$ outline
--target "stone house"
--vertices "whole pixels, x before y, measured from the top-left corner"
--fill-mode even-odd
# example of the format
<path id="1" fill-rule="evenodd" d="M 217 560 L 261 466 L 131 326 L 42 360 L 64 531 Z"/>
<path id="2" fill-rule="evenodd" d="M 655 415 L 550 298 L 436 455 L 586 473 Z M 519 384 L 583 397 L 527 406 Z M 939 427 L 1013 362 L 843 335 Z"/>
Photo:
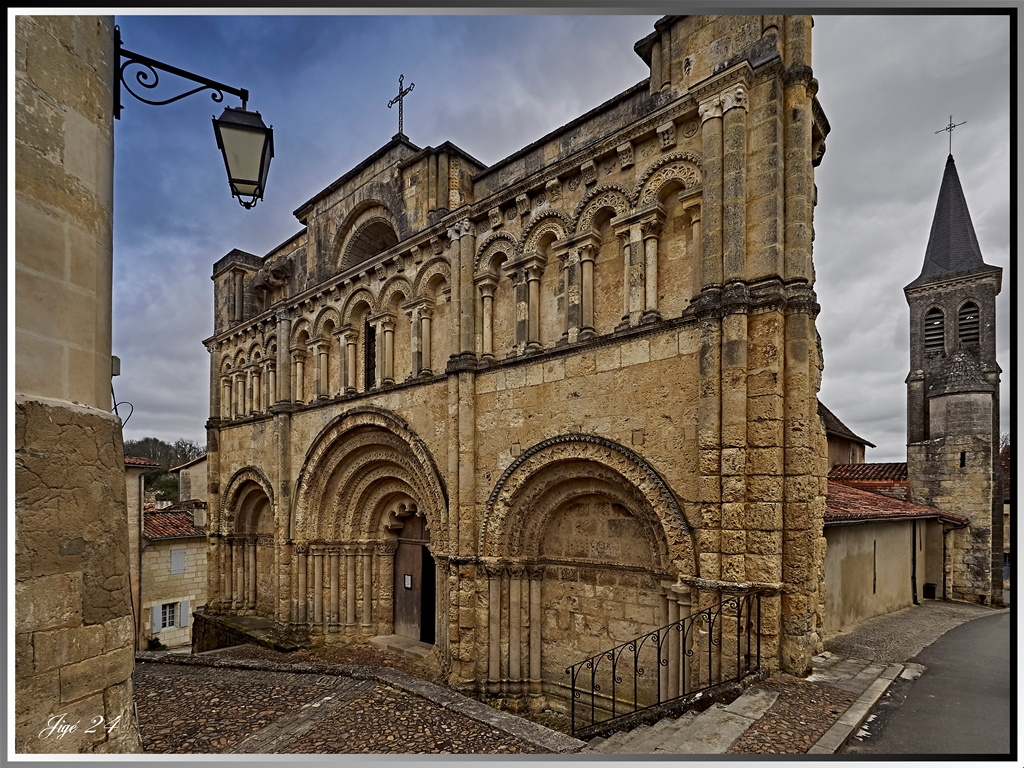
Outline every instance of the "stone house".
<path id="1" fill-rule="evenodd" d="M 165 646 L 172 648 L 191 645 L 192 611 L 206 604 L 207 576 L 207 549 L 206 530 L 198 518 L 205 518 L 206 502 L 191 500 L 160 509 L 145 509 L 142 545 L 140 557 L 142 571 L 138 645 L 141 650 L 148 649 L 150 639 L 155 639 Z"/>
<path id="2" fill-rule="evenodd" d="M 14 399 L 14 666 L 13 749 L 19 753 L 138 752 L 141 743 L 132 708 L 133 632 L 125 490 L 125 469 L 120 420 L 111 411 L 111 330 L 113 162 L 113 21 L 110 17 L 16 15 L 13 21 L 15 106 L 14 163 L 16 174 L 15 216 Z M 66 724 L 84 724 L 61 739 L 46 725 L 62 714 Z M 97 716 L 109 727 L 88 729 Z"/>
<path id="3" fill-rule="evenodd" d="M 210 615 L 256 615 L 273 619 L 280 631 L 322 642 L 394 635 L 430 645 L 454 686 L 540 705 L 566 696 L 566 666 L 747 591 L 761 594 L 760 649 L 767 666 L 808 672 L 821 625 L 827 442 L 816 409 L 821 370 L 811 249 L 814 176 L 829 128 L 810 67 L 810 16 L 665 16 L 635 48 L 651 77 L 496 164 L 486 166 L 452 143 L 420 149 L 401 133 L 296 209 L 300 232 L 262 256 L 234 250 L 215 263 L 208 434 Z"/>
<path id="4" fill-rule="evenodd" d="M 170 472 L 177 475 L 179 487 L 179 501 L 198 500 L 206 502 L 208 493 L 208 462 L 205 454 L 171 469 Z M 205 525 L 205 519 L 198 519 L 198 524 Z"/>

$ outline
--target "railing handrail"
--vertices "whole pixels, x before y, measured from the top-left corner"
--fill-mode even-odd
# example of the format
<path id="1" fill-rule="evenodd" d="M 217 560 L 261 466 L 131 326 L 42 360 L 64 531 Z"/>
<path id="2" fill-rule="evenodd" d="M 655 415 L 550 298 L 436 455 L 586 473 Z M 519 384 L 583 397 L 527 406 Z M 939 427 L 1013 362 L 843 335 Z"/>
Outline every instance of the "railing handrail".
<path id="1" fill-rule="evenodd" d="M 570 698 L 572 733 L 578 733 L 576 700 L 589 691 L 584 688 L 577 689 L 579 675 L 586 669 L 590 669 L 590 723 L 580 728 L 597 725 L 596 713 L 598 695 L 610 701 L 611 716 L 599 722 L 605 724 L 642 711 L 667 704 L 723 683 L 732 682 L 760 669 L 761 591 L 755 590 L 725 598 L 716 604 L 593 655 L 566 668 L 565 673 L 570 676 Z M 681 668 L 696 656 L 697 650 L 689 645 L 696 639 L 695 628 L 699 623 L 707 626 L 707 685 L 686 690 L 687 669 Z M 735 607 L 736 625 L 736 672 L 734 677 L 726 677 L 726 659 L 719 653 L 718 673 L 715 673 L 715 648 L 722 649 L 723 611 L 728 607 Z M 655 667 L 659 671 L 654 676 L 657 701 L 639 706 L 638 686 L 640 678 L 647 678 L 647 669 L 639 663 L 640 655 L 650 640 L 657 654 Z M 617 714 L 619 698 L 617 688 L 622 682 L 622 670 L 615 671 L 620 661 L 626 653 L 631 653 L 633 661 L 632 706 L 627 713 Z M 676 647 L 668 642 L 672 632 L 678 632 L 678 659 L 681 667 L 678 680 L 680 691 L 675 694 L 662 691 L 662 669 L 671 666 L 669 659 Z M 597 678 L 598 670 L 604 660 L 609 660 L 611 684 L 610 696 L 603 692 Z M 752 653 L 751 645 L 752 635 L 756 638 L 756 651 Z M 746 635 L 746 653 L 742 652 Z M 719 637 L 714 637 L 717 624 Z M 629 706 L 628 697 L 624 703 Z"/>

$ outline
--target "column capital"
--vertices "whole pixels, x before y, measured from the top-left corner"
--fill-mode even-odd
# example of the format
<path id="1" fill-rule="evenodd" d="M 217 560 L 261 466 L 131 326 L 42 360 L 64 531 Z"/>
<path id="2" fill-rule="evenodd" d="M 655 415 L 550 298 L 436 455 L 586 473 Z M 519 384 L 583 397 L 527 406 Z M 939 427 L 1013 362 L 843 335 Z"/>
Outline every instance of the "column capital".
<path id="1" fill-rule="evenodd" d="M 544 572 L 544 566 L 540 565 L 525 565 L 525 571 L 527 578 L 533 581 L 542 579 Z"/>
<path id="2" fill-rule="evenodd" d="M 698 110 L 698 114 L 702 123 L 709 119 L 722 117 L 722 98 L 717 94 L 699 103 Z"/>
<path id="3" fill-rule="evenodd" d="M 746 87 L 742 84 L 738 84 L 725 90 L 720 95 L 723 114 L 734 108 L 739 108 L 748 109 L 748 104 Z"/>
<path id="4" fill-rule="evenodd" d="M 391 542 L 379 542 L 376 546 L 376 551 L 378 555 L 387 556 L 394 556 L 397 550 L 397 543 Z"/>
<path id="5" fill-rule="evenodd" d="M 459 241 L 463 237 L 472 233 L 474 229 L 469 217 L 454 224 L 447 229 L 447 236 L 452 243 Z"/>
<path id="6" fill-rule="evenodd" d="M 487 274 L 476 277 L 475 282 L 482 297 L 487 298 L 493 298 L 497 288 L 497 280 L 496 276 Z"/>
<path id="7" fill-rule="evenodd" d="M 503 575 L 505 571 L 505 564 L 501 562 L 493 562 L 489 563 L 484 563 L 482 566 L 486 575 L 490 578 L 497 578 Z"/>
<path id="8" fill-rule="evenodd" d="M 526 569 L 523 563 L 513 563 L 508 565 L 507 570 L 511 579 L 521 579 Z"/>
<path id="9" fill-rule="evenodd" d="M 662 225 L 662 220 L 660 216 L 653 215 L 640 221 L 641 234 L 644 240 L 658 237 L 660 233 Z"/>

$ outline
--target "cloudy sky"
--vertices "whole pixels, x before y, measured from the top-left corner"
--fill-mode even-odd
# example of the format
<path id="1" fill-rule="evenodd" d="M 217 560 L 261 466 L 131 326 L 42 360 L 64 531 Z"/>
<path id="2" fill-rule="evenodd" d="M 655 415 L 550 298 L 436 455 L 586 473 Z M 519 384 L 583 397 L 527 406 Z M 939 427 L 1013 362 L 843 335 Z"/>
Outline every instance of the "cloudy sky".
<path id="1" fill-rule="evenodd" d="M 421 148 L 449 140 L 489 165 L 644 79 L 647 71 L 632 45 L 651 31 L 656 16 L 504 16 L 490 12 L 476 15 L 408 15 L 118 16 L 124 47 L 250 92 L 249 105 L 274 126 L 275 152 L 265 200 L 247 212 L 231 198 L 210 121 L 224 109 L 203 93 L 163 108 L 144 105 L 125 94 L 123 118 L 115 124 L 114 353 L 122 359 L 115 397 L 134 406 L 124 438 L 191 439 L 205 444 L 210 358 L 201 341 L 212 334 L 212 264 L 234 247 L 262 256 L 301 229 L 292 211 L 390 139 L 397 129 L 397 109 L 387 109 L 402 73 L 415 90 L 405 101 L 405 134 Z M 907 305 L 902 290 L 920 271 L 948 148 L 948 135 L 939 131 L 954 117 L 953 152 L 985 261 L 1004 270 L 997 331 L 1003 390 L 1002 429 L 1009 431 L 1010 355 L 1009 310 L 1014 274 L 1010 269 L 1010 22 L 1006 15 L 936 15 L 868 16 L 815 13 L 813 64 L 821 103 L 832 126 L 817 180 L 814 253 L 825 369 L 821 398 L 854 432 L 879 446 L 868 452 L 867 461 L 905 461 L 905 379 L 909 366 Z"/>

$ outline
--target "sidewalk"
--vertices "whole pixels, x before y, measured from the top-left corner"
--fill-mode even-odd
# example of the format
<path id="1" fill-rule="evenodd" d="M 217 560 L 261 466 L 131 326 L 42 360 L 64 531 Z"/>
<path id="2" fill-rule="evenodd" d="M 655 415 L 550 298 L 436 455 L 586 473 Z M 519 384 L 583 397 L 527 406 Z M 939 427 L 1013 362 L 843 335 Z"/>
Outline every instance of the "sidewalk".
<path id="1" fill-rule="evenodd" d="M 907 662 L 949 630 L 975 618 L 992 615 L 997 609 L 967 604 L 927 600 L 921 604 L 868 620 L 824 639 L 825 652 L 814 658 L 813 674 L 802 680 L 783 675 L 775 675 L 760 685 L 779 692 L 779 697 L 759 721 L 727 749 L 728 754 L 803 753 L 818 755 L 835 753 L 861 725 L 896 677 L 914 679 L 925 671 L 921 666 Z M 832 721 L 822 733 L 822 720 Z"/>

